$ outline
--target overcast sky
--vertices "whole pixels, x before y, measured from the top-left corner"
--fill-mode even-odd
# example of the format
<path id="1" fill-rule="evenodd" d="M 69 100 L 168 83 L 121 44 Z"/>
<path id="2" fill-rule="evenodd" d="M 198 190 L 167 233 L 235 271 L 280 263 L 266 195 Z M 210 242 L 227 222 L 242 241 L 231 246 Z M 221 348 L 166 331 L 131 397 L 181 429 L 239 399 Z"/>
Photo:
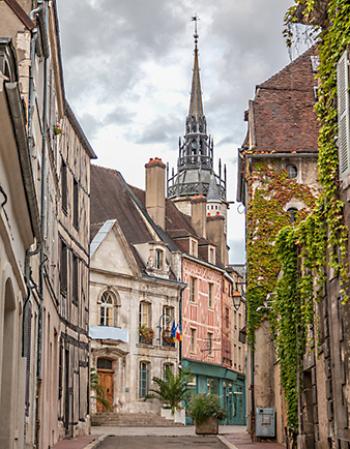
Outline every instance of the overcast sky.
<path id="1" fill-rule="evenodd" d="M 98 156 L 97 164 L 118 169 L 129 183 L 144 188 L 144 164 L 151 157 L 157 156 L 175 166 L 177 155 L 178 137 L 184 133 L 184 125 L 188 109 L 193 60 L 193 24 L 190 17 L 197 12 L 199 16 L 199 47 L 204 107 L 210 134 L 214 136 L 216 163 L 219 156 L 228 164 L 228 200 L 234 200 L 236 192 L 236 150 L 242 143 L 247 129 L 243 117 L 249 99 L 253 98 L 256 85 L 264 81 L 290 61 L 289 54 L 282 36 L 283 16 L 292 0 L 62 0 L 58 0 L 66 94 Z M 231 261 L 237 263 L 244 262 L 244 216 L 239 204 L 231 205 L 229 220 L 229 241 L 231 248 Z M 299 54 L 296 48 L 293 55 Z"/>

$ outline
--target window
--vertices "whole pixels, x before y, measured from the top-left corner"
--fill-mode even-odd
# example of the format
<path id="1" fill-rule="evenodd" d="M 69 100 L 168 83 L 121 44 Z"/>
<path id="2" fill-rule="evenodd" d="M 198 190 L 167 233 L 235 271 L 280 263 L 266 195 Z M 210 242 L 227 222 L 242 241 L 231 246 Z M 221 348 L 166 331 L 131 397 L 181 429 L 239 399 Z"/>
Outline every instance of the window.
<path id="1" fill-rule="evenodd" d="M 73 253 L 72 266 L 72 301 L 74 304 L 78 304 L 79 300 L 79 261 L 78 257 L 74 254 Z"/>
<path id="2" fill-rule="evenodd" d="M 338 111 L 338 140 L 339 164 L 340 176 L 348 173 L 350 169 L 350 106 L 349 89 L 350 85 L 349 78 L 349 51 L 345 50 L 337 65 L 337 89 Z"/>
<path id="3" fill-rule="evenodd" d="M 152 328 L 151 305 L 150 303 L 144 301 L 140 302 L 139 311 L 139 342 L 143 344 L 152 345 L 153 343 L 154 332 Z"/>
<path id="4" fill-rule="evenodd" d="M 289 164 L 288 163 L 287 168 L 288 178 L 293 179 L 297 177 L 298 173 L 297 167 L 295 165 Z"/>
<path id="5" fill-rule="evenodd" d="M 226 328 L 229 328 L 230 324 L 229 308 L 227 306 L 225 309 L 225 324 Z"/>
<path id="6" fill-rule="evenodd" d="M 214 284 L 213 283 L 209 283 L 208 286 L 208 307 L 211 308 L 213 307 L 214 288 Z"/>
<path id="7" fill-rule="evenodd" d="M 111 291 L 105 291 L 102 295 L 100 302 L 100 326 L 117 326 L 117 310 L 115 306 L 116 304 L 116 299 L 114 295 Z"/>
<path id="8" fill-rule="evenodd" d="M 163 262 L 164 254 L 163 250 L 159 249 L 156 249 L 155 254 L 155 268 L 159 269 L 163 269 Z"/>
<path id="9" fill-rule="evenodd" d="M 77 182 L 74 178 L 73 183 L 73 224 L 76 229 L 80 228 L 79 227 L 79 187 L 78 180 Z"/>
<path id="10" fill-rule="evenodd" d="M 173 306 L 164 306 L 163 309 L 163 329 L 168 330 L 170 330 L 173 322 L 175 319 L 175 310 Z"/>
<path id="11" fill-rule="evenodd" d="M 63 241 L 61 239 L 61 244 L 60 265 L 60 290 L 63 295 L 66 297 L 67 293 L 68 265 L 68 251 L 67 247 Z"/>
<path id="12" fill-rule="evenodd" d="M 216 255 L 215 248 L 210 246 L 209 249 L 208 259 L 209 263 L 215 264 L 216 262 Z"/>
<path id="13" fill-rule="evenodd" d="M 150 363 L 148 362 L 140 362 L 139 373 L 139 397 L 141 398 L 145 398 L 148 394 L 150 386 Z"/>
<path id="14" fill-rule="evenodd" d="M 191 327 L 191 331 L 190 338 L 191 336 L 190 343 L 190 350 L 193 354 L 196 350 L 196 329 L 192 328 Z"/>
<path id="15" fill-rule="evenodd" d="M 198 242 L 196 240 L 191 238 L 190 241 L 190 255 L 197 257 L 198 255 Z"/>
<path id="16" fill-rule="evenodd" d="M 168 369 L 169 370 L 174 374 L 174 364 L 172 363 L 164 363 L 163 368 L 163 379 L 166 379 L 166 375 Z"/>
<path id="17" fill-rule="evenodd" d="M 112 370 L 113 368 L 113 361 L 110 359 L 102 358 L 98 358 L 97 363 L 97 368 L 100 369 Z"/>
<path id="18" fill-rule="evenodd" d="M 290 221 L 293 225 L 295 223 L 297 219 L 298 209 L 294 208 L 289 208 L 287 211 L 289 215 Z"/>
<path id="19" fill-rule="evenodd" d="M 212 333 L 208 333 L 207 335 L 208 343 L 208 354 L 211 355 L 212 355 L 213 351 L 213 335 Z"/>
<path id="20" fill-rule="evenodd" d="M 66 163 L 65 163 L 62 158 L 61 169 L 61 189 L 62 205 L 62 209 L 66 214 L 67 212 L 68 201 L 67 182 L 67 167 Z"/>
<path id="21" fill-rule="evenodd" d="M 151 304 L 147 302 L 143 301 L 141 302 L 140 303 L 140 309 L 139 322 L 140 326 L 145 325 L 143 326 L 151 327 Z"/>
<path id="22" fill-rule="evenodd" d="M 190 277 L 189 285 L 190 293 L 190 300 L 191 302 L 195 302 L 197 297 L 197 279 L 193 277 Z"/>

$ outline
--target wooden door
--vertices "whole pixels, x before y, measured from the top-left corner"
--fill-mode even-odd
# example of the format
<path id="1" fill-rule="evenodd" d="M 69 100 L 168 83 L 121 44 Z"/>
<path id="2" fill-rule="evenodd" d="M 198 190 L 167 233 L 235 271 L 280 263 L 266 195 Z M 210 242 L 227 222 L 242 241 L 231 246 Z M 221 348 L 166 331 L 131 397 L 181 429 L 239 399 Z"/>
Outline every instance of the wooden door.
<path id="1" fill-rule="evenodd" d="M 103 388 L 105 400 L 106 398 L 110 404 L 111 408 L 113 405 L 113 372 L 109 371 L 106 371 L 98 370 L 99 382 L 102 388 Z M 98 401 L 97 402 L 97 412 L 100 413 L 106 411 L 105 406 Z"/>

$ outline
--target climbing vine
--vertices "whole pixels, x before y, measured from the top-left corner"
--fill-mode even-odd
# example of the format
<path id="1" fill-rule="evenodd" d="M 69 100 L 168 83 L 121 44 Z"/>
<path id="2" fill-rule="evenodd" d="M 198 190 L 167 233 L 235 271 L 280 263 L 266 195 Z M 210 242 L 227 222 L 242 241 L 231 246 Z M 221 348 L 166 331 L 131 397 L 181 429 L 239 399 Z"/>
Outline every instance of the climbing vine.
<path id="1" fill-rule="evenodd" d="M 327 274 L 331 269 L 339 281 L 342 304 L 348 302 L 348 266 L 347 257 L 348 235 L 343 218 L 344 203 L 339 196 L 337 133 L 337 89 L 336 66 L 345 49 L 350 43 L 350 2 L 346 0 L 295 0 L 295 5 L 290 8 L 286 15 L 286 26 L 285 35 L 289 46 L 293 39 L 293 24 L 300 22 L 309 23 L 317 40 L 320 63 L 318 71 L 318 101 L 315 109 L 320 128 L 318 143 L 318 173 L 320 192 L 311 212 L 292 227 L 288 227 L 273 233 L 269 242 L 271 250 L 273 245 L 271 238 L 275 240 L 275 252 L 269 256 L 276 273 L 264 287 L 262 296 L 273 292 L 270 314 L 272 320 L 276 347 L 281 369 L 281 379 L 288 409 L 288 424 L 294 445 L 298 422 L 297 405 L 297 383 L 298 367 L 305 351 L 307 338 L 310 328 L 314 321 L 314 302 L 322 298 Z M 255 329 L 260 318 L 251 313 L 250 318 L 251 331 Z M 252 243 L 248 244 L 248 259 L 249 257 L 249 246 L 254 247 L 254 234 L 250 234 L 249 239 L 253 238 Z M 282 224 L 278 218 L 275 225 L 275 231 Z M 255 264 L 260 258 L 259 254 L 254 254 Z M 253 308 L 258 303 L 253 295 Z M 253 284 L 253 291 L 258 290 L 257 285 Z"/>
<path id="2" fill-rule="evenodd" d="M 277 278 L 281 269 L 281 263 L 275 248 L 275 241 L 280 230 L 291 223 L 291 218 L 294 218 L 296 225 L 303 220 L 314 205 L 314 194 L 310 187 L 297 183 L 295 179 L 289 179 L 286 169 L 277 170 L 269 167 L 268 163 L 259 163 L 254 165 L 253 171 L 248 181 L 250 185 L 257 185 L 251 196 L 251 200 L 248 207 L 247 221 L 248 225 L 247 248 L 247 260 L 249 277 L 247 293 L 248 315 L 248 336 L 250 343 L 254 342 L 255 331 L 268 311 L 265 303 L 267 295 L 273 291 L 276 285 Z M 298 211 L 295 217 L 291 217 L 286 208 L 291 200 L 304 204 L 304 208 Z"/>
<path id="3" fill-rule="evenodd" d="M 284 210 L 288 195 L 289 180 L 283 179 L 276 180 L 276 174 L 266 173 L 266 167 L 260 167 L 256 174 L 264 181 L 254 191 L 248 209 L 247 263 L 249 276 L 247 293 L 248 305 L 248 331 L 250 343 L 254 345 L 254 332 L 265 316 L 270 320 L 281 370 L 281 378 L 288 410 L 288 425 L 293 446 L 298 426 L 298 397 L 297 384 L 298 368 L 307 347 L 307 340 L 315 320 L 314 303 L 323 297 L 327 275 L 331 270 L 338 279 L 342 304 L 347 302 L 349 285 L 347 256 L 348 234 L 343 218 L 344 204 L 339 195 L 337 132 L 337 64 L 344 51 L 350 44 L 350 2 L 346 0 L 295 0 L 295 4 L 287 11 L 285 35 L 288 46 L 292 46 L 296 23 L 309 24 L 308 32 L 316 39 L 319 56 L 318 81 L 318 100 L 315 109 L 319 124 L 318 153 L 318 176 L 320 191 L 315 202 L 308 191 L 293 191 L 290 197 L 302 199 L 307 207 L 292 226 L 288 226 L 288 218 Z M 266 296 L 271 295 L 270 305 L 266 304 Z"/>

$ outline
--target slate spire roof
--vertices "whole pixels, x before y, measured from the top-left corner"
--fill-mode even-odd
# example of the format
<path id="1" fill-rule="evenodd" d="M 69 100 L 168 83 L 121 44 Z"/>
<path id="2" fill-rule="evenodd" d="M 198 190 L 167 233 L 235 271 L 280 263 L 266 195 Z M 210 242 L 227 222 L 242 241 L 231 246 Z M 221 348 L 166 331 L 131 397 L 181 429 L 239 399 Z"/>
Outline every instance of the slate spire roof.
<path id="1" fill-rule="evenodd" d="M 215 177 L 212 173 L 210 180 L 209 187 L 207 195 L 207 200 L 208 202 L 212 201 L 219 202 L 221 201 L 222 197 L 219 185 L 218 185 Z"/>
<path id="2" fill-rule="evenodd" d="M 215 175 L 220 192 L 220 196 L 223 201 L 226 199 L 226 182 L 220 175 L 216 175 L 214 171 L 214 144 L 213 140 L 207 131 L 207 123 L 204 113 L 199 62 L 198 37 L 197 24 L 198 18 L 194 16 L 193 20 L 196 24 L 194 38 L 195 45 L 191 92 L 189 110 L 186 121 L 184 138 L 179 140 L 179 154 L 177 166 L 177 174 L 173 173 L 168 180 L 168 198 L 173 199 L 173 198 L 184 197 L 190 198 L 194 196 L 201 195 L 207 196 L 211 175 Z"/>
<path id="3" fill-rule="evenodd" d="M 194 52 L 194 61 L 192 81 L 191 95 L 190 99 L 189 116 L 201 117 L 204 116 L 202 96 L 200 75 L 199 62 L 199 54 L 197 44 L 196 44 Z"/>

